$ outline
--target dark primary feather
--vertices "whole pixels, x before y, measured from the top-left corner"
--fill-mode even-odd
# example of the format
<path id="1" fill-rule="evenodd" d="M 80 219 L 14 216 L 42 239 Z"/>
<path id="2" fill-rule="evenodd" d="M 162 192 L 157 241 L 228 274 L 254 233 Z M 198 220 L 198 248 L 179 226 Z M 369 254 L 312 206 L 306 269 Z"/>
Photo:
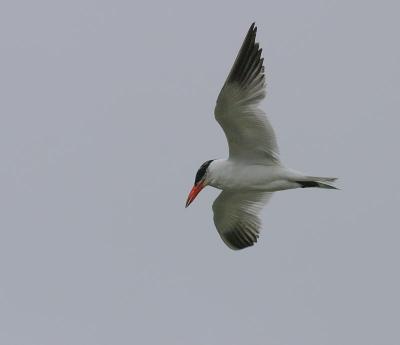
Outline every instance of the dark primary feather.
<path id="1" fill-rule="evenodd" d="M 229 244 L 231 248 L 236 250 L 245 248 L 253 245 L 256 243 L 259 236 L 259 229 L 257 228 L 246 227 L 246 225 L 239 222 L 234 225 L 232 229 L 225 233 L 224 236 L 225 241 Z"/>
<path id="2" fill-rule="evenodd" d="M 231 83 L 238 83 L 243 88 L 251 88 L 264 83 L 265 79 L 264 75 L 263 58 L 261 58 L 262 49 L 260 48 L 258 43 L 255 43 L 257 28 L 254 22 L 249 29 L 241 48 L 226 81 L 226 84 Z"/>

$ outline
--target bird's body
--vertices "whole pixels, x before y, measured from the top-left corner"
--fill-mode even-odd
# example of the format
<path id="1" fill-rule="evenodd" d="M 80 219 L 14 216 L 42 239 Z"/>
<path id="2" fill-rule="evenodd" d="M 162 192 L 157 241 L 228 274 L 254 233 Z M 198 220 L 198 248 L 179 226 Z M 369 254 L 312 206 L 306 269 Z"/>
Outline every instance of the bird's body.
<path id="1" fill-rule="evenodd" d="M 237 191 L 246 191 L 271 192 L 302 187 L 297 181 L 300 181 L 306 177 L 302 174 L 279 165 L 245 164 L 242 162 L 237 162 L 227 159 L 218 159 L 211 163 L 209 168 L 208 185 L 222 190 Z"/>
<path id="2" fill-rule="evenodd" d="M 229 152 L 229 158 L 205 161 L 197 172 L 194 185 L 187 199 L 186 208 L 191 203 L 202 189 L 207 185 L 223 190 L 213 204 L 214 222 L 221 237 L 227 246 L 233 249 L 241 249 L 252 245 L 257 241 L 261 224 L 258 214 L 270 198 L 273 192 L 290 189 L 312 187 L 332 189 L 337 189 L 330 184 L 336 178 L 309 176 L 287 168 L 280 162 L 277 141 L 273 128 L 264 113 L 258 106 L 259 102 L 265 97 L 265 81 L 263 61 L 258 43 L 255 43 L 256 28 L 254 22 L 249 30 L 227 79 L 218 97 L 215 109 L 215 118 L 222 128 L 228 140 Z"/>

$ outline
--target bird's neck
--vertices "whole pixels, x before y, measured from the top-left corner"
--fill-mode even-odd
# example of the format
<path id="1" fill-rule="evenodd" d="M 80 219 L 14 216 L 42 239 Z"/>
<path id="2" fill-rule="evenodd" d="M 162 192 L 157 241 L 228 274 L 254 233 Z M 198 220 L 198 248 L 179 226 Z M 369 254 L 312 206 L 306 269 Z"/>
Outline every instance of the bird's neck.
<path id="1" fill-rule="evenodd" d="M 220 189 L 226 189 L 226 184 L 234 171 L 234 164 L 230 161 L 226 159 L 215 159 L 210 165 L 208 171 L 207 181 L 210 186 Z"/>

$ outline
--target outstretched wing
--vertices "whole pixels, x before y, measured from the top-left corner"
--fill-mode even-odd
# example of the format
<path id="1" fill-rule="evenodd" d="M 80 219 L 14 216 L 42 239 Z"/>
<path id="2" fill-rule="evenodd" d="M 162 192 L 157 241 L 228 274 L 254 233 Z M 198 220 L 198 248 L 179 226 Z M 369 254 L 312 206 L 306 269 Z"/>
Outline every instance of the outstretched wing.
<path id="1" fill-rule="evenodd" d="M 259 235 L 261 224 L 258 214 L 271 197 L 273 193 L 260 192 L 222 191 L 213 203 L 214 221 L 216 227 L 222 239 L 226 245 L 235 250 L 242 249 L 252 245 L 257 242 Z"/>
<path id="2" fill-rule="evenodd" d="M 232 68 L 224 85 L 218 97 L 215 112 L 215 118 L 221 126 L 225 133 L 228 142 L 229 150 L 229 158 L 233 160 L 240 160 L 253 163 L 268 164 L 279 164 L 278 148 L 274 131 L 263 111 L 258 108 L 259 103 L 265 96 L 265 79 L 263 61 L 261 54 L 262 50 L 255 41 L 257 28 L 253 22 L 248 32 Z"/>

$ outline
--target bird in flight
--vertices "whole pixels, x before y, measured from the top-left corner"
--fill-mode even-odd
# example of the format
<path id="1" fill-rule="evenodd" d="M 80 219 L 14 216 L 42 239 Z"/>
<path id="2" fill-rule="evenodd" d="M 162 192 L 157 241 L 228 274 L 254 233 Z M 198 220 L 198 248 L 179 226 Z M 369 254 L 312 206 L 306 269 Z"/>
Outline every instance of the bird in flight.
<path id="1" fill-rule="evenodd" d="M 276 137 L 273 129 L 265 114 L 259 107 L 259 103 L 265 97 L 266 89 L 263 60 L 261 56 L 262 50 L 255 41 L 257 29 L 254 22 L 249 29 L 231 70 L 218 97 L 214 113 L 227 138 L 229 150 L 229 158 L 209 160 L 202 164 L 196 173 L 194 185 L 189 194 L 186 203 L 186 208 L 190 205 L 203 188 L 209 186 L 223 190 L 213 203 L 214 222 L 219 234 L 226 245 L 232 249 L 237 250 L 251 246 L 256 243 L 260 232 L 261 222 L 258 214 L 271 197 L 273 192 L 287 189 L 315 187 L 319 188 L 336 189 L 332 184 L 337 178 L 308 176 L 294 170 L 286 168 L 280 161 Z"/>

